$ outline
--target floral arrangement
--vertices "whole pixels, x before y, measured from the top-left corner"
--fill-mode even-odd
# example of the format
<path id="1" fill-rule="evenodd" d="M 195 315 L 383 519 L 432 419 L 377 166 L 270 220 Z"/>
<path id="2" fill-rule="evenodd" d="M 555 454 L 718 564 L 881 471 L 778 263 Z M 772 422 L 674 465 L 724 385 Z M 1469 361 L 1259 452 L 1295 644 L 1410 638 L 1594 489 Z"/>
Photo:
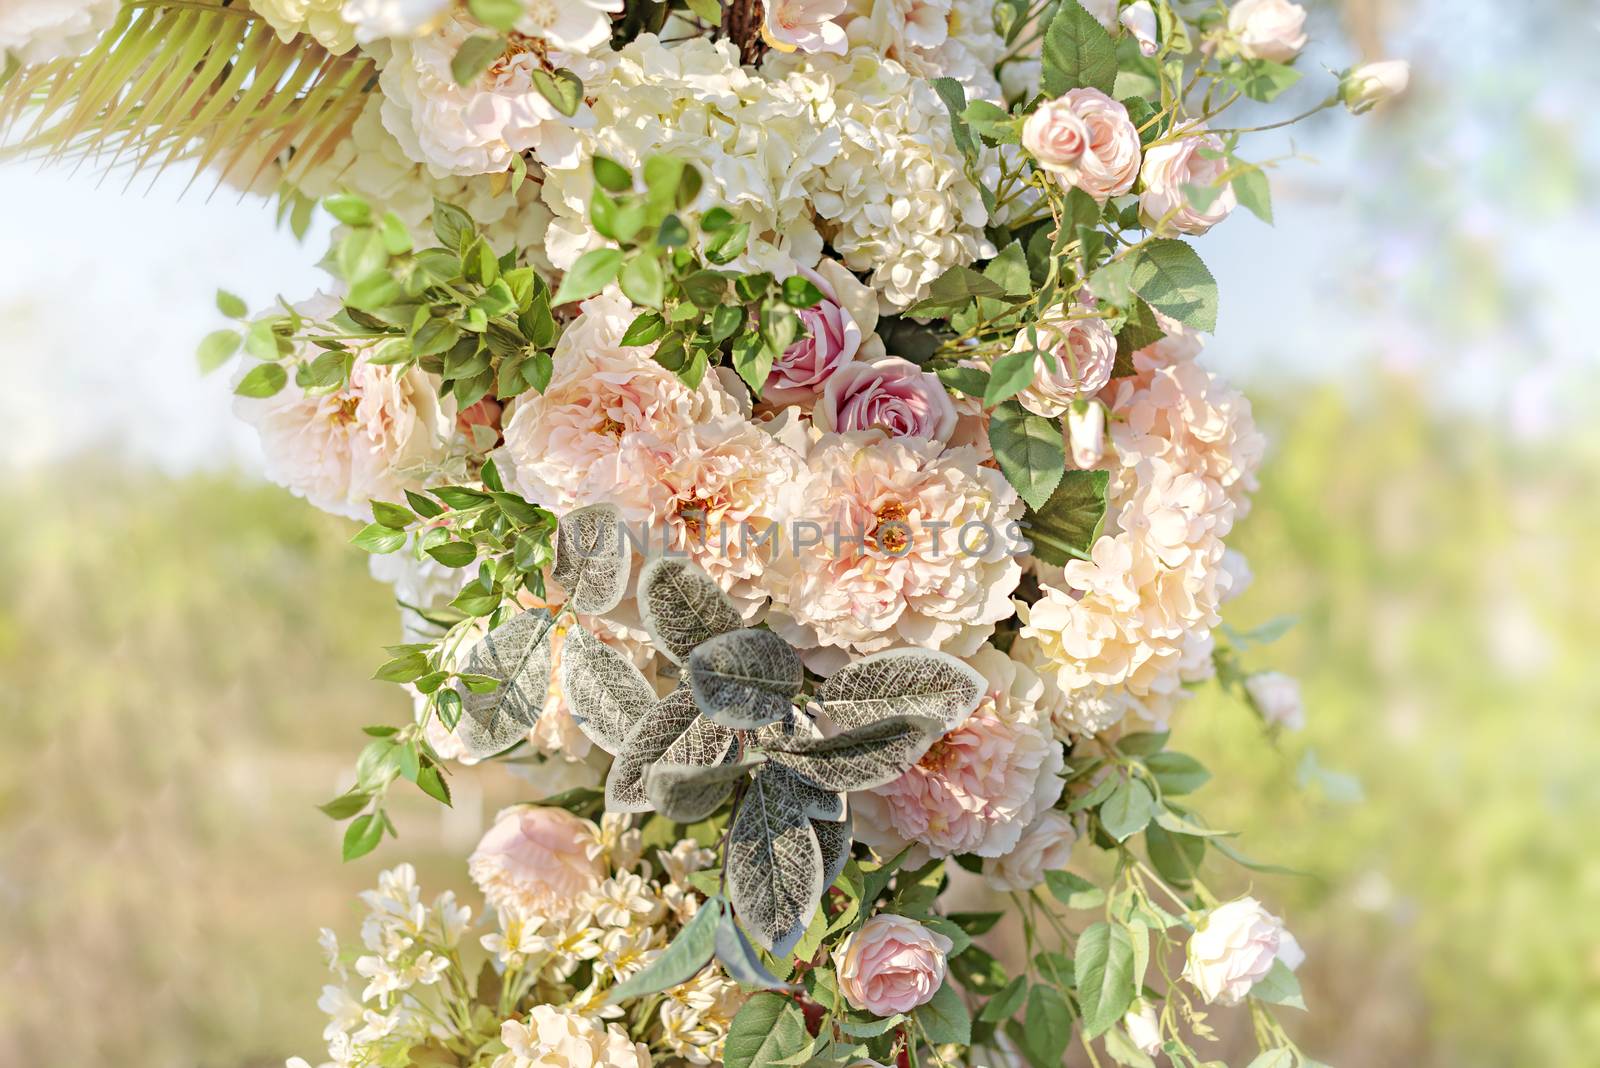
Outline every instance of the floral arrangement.
<path id="1" fill-rule="evenodd" d="M 408 864 L 384 873 L 353 953 L 328 932 L 327 1058 L 337 1065 L 1058 1065 L 1075 1042 L 1091 1062 L 1205 1064 L 1211 1006 L 1249 1004 L 1263 1068 L 1309 1065 L 1268 1006 L 1301 1007 L 1298 944 L 1253 897 L 1220 900 L 1201 876 L 1208 855 L 1255 867 L 1187 802 L 1209 773 L 1167 742 L 1187 696 L 1206 683 L 1235 692 L 1271 730 L 1295 729 L 1303 715 L 1295 681 L 1245 664 L 1281 627 L 1238 634 L 1221 617 L 1251 573 L 1224 540 L 1248 508 L 1263 447 L 1246 401 L 1199 362 L 1218 310 L 1217 286 L 1191 243 L 1241 207 L 1271 221 L 1269 165 L 1240 156 L 1250 131 L 1220 121 L 1238 99 L 1269 102 L 1300 79 L 1306 10 L 1288 0 L 471 0 L 4 0 L 0 115 L 18 122 L 11 150 L 165 166 L 187 159 L 225 183 L 274 198 L 284 221 L 303 233 L 318 205 L 336 220 L 325 292 L 255 313 L 224 291 L 218 309 L 239 322 L 202 341 L 203 368 L 236 362 L 237 413 L 258 430 L 270 477 L 320 509 L 364 523 L 353 539 L 396 593 L 405 632 L 376 677 L 407 688 L 415 714 L 368 728 L 349 791 L 325 805 L 355 859 L 396 834 L 388 795 L 413 786 L 444 804 L 473 763 L 501 761 L 526 777 L 533 801 L 502 812 L 466 864 L 484 907 L 423 898 Z M 1403 62 L 1344 71 L 1317 107 L 1366 111 L 1405 89 Z M 950 887 L 998 907 L 953 910 Z"/>

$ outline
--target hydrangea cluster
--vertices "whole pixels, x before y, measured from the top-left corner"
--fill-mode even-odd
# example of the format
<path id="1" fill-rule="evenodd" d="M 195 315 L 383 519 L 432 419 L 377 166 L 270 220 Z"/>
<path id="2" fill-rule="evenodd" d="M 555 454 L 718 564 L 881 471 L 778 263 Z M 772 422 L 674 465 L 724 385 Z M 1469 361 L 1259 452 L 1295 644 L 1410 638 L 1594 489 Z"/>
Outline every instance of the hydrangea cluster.
<path id="1" fill-rule="evenodd" d="M 1192 13 L 1148 0 L 248 0 L 10 2 L 0 4 L 1 125 L 37 105 L 43 132 L 92 159 L 193 155 L 303 225 L 315 201 L 335 219 L 326 293 L 252 316 L 240 298 L 218 294 L 229 325 L 200 346 L 208 370 L 235 359 L 236 412 L 259 433 L 267 477 L 324 511 L 365 523 L 353 536 L 402 607 L 402 635 L 375 677 L 406 687 L 405 721 L 371 726 L 349 790 L 325 805 L 353 859 L 398 834 L 389 795 L 410 786 L 448 805 L 452 779 L 501 761 L 541 800 L 499 813 L 463 866 L 483 904 L 423 898 L 409 864 L 387 871 L 369 894 L 358 948 L 323 937 L 336 979 L 321 997 L 330 1065 L 460 1064 L 479 1068 L 1062 1063 L 1074 1041 L 1092 1063 L 1212 1063 L 1205 1006 L 1250 1002 L 1263 1065 L 1312 1065 L 1263 1005 L 1299 1005 L 1299 944 L 1262 904 L 1211 889 L 1222 848 L 1190 797 L 1209 774 L 1167 742 L 1185 696 L 1214 682 L 1273 733 L 1299 729 L 1307 714 L 1293 678 L 1248 666 L 1272 635 L 1222 627 L 1250 569 L 1225 543 L 1249 507 L 1264 449 L 1247 401 L 1200 362 L 1221 296 L 1193 241 L 1242 209 L 1271 217 L 1269 167 L 1219 115 L 1240 96 L 1268 105 L 1305 71 L 1305 9 L 1290 0 L 1242 0 Z M 1405 89 L 1405 65 L 1386 61 L 1344 71 L 1321 105 L 1369 112 Z M 1008 914 L 1022 923 L 1031 967 L 1012 978 L 999 963 Z M 108 120 L 104 70 L 139 71 Z M 970 878 L 960 910 L 945 891 Z"/>

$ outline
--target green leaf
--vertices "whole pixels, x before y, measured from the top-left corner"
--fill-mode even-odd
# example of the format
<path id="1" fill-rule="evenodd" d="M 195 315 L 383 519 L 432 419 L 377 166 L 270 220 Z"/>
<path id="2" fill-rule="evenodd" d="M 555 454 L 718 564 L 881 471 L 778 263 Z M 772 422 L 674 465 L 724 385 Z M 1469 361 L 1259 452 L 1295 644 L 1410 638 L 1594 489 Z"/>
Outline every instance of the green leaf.
<path id="1" fill-rule="evenodd" d="M 777 353 L 763 341 L 759 334 L 751 333 L 738 338 L 733 344 L 733 364 L 740 377 L 749 387 L 755 396 L 760 397 L 766 381 L 776 360 Z"/>
<path id="2" fill-rule="evenodd" d="M 1151 755 L 1145 761 L 1146 765 L 1154 775 L 1164 794 L 1179 795 L 1192 792 L 1205 784 L 1211 777 L 1209 771 L 1195 758 L 1179 752 L 1163 751 Z"/>
<path id="3" fill-rule="evenodd" d="M 1073 469 L 1064 473 L 1060 483 L 1043 506 L 1028 513 L 1024 526 L 1035 556 L 1051 564 L 1064 565 L 1071 559 L 1086 559 L 1093 544 L 1101 534 L 1106 516 L 1109 473 L 1101 470 L 1086 471 Z"/>
<path id="4" fill-rule="evenodd" d="M 1103 889 L 1068 871 L 1047 871 L 1045 875 L 1046 886 L 1054 897 L 1068 908 L 1081 910 L 1096 908 L 1104 903 L 1106 896 Z"/>
<path id="5" fill-rule="evenodd" d="M 1047 96 L 1059 96 L 1072 88 L 1092 87 L 1108 94 L 1113 92 L 1117 71 L 1116 50 L 1109 33 L 1077 0 L 1064 0 L 1046 31 L 1042 47 L 1042 89 Z"/>
<path id="6" fill-rule="evenodd" d="M 1283 961 L 1279 959 L 1274 961 L 1268 973 L 1251 988 L 1250 996 L 1261 1001 L 1298 1009 L 1305 1010 L 1306 1006 L 1298 979 Z"/>
<path id="7" fill-rule="evenodd" d="M 1237 69 L 1230 72 L 1230 78 L 1246 96 L 1256 101 L 1269 102 L 1299 81 L 1302 76 L 1298 70 L 1269 60 L 1261 59 L 1241 61 Z"/>
<path id="8" fill-rule="evenodd" d="M 1149 788 L 1142 780 L 1132 779 L 1123 782 L 1101 806 L 1099 810 L 1100 821 L 1107 834 L 1120 843 L 1145 828 L 1154 814 L 1156 806 L 1154 797 Z"/>
<path id="9" fill-rule="evenodd" d="M 1119 751 L 1126 755 L 1147 756 L 1160 752 L 1164 747 L 1171 733 L 1167 731 L 1141 732 L 1126 735 L 1116 742 Z"/>
<path id="10" fill-rule="evenodd" d="M 1270 185 L 1267 174 L 1258 167 L 1251 167 L 1233 176 L 1232 187 L 1239 203 L 1265 222 L 1271 224 L 1273 220 Z"/>
<path id="11" fill-rule="evenodd" d="M 358 858 L 372 852 L 380 842 L 384 831 L 384 824 L 380 814 L 373 813 L 358 817 L 347 827 L 342 846 L 342 858 L 347 862 Z"/>
<path id="12" fill-rule="evenodd" d="M 936 1045 L 956 1044 L 965 1046 L 971 1042 L 971 1019 L 967 1008 L 952 982 L 947 981 L 934 995 L 931 1000 L 914 1011 L 913 1016 L 930 1043 Z"/>
<path id="13" fill-rule="evenodd" d="M 227 291 L 219 289 L 215 297 L 217 309 L 226 317 L 234 319 L 242 319 L 248 315 L 248 306 L 241 298 Z"/>
<path id="14" fill-rule="evenodd" d="M 599 292 L 615 278 L 622 263 L 623 251 L 616 248 L 602 248 L 585 253 L 565 275 L 553 300 L 553 304 L 559 305 L 587 298 Z"/>
<path id="15" fill-rule="evenodd" d="M 416 518 L 410 510 L 394 504 L 382 501 L 374 500 L 371 504 L 375 520 L 380 524 L 395 530 L 404 530 Z"/>
<path id="16" fill-rule="evenodd" d="M 385 663 L 372 675 L 375 681 L 398 683 L 411 682 L 421 677 L 429 671 L 429 662 L 425 653 L 419 651 L 405 654 Z"/>
<path id="17" fill-rule="evenodd" d="M 1003 989 L 988 1000 L 979 1013 L 980 1022 L 999 1023 L 1013 1016 L 1021 1009 L 1027 994 L 1028 986 L 1026 976 L 1016 976 Z"/>
<path id="18" fill-rule="evenodd" d="M 1001 286 L 1007 295 L 1015 297 L 1029 297 L 1033 291 L 1033 285 L 1025 251 L 1021 243 L 1014 241 L 983 267 L 983 275 Z"/>
<path id="19" fill-rule="evenodd" d="M 1032 987 L 1028 993 L 1024 1018 L 1026 1048 L 1033 1062 L 1043 1064 L 1059 1064 L 1071 1038 L 1072 1026 L 1072 1013 L 1062 993 L 1053 985 L 1042 983 Z"/>
<path id="20" fill-rule="evenodd" d="M 416 784 L 424 793 L 447 806 L 453 805 L 451 791 L 440 767 L 430 761 L 422 765 L 415 779 Z"/>
<path id="21" fill-rule="evenodd" d="M 287 371 L 278 363 L 264 363 L 256 366 L 246 373 L 233 390 L 236 395 L 254 398 L 266 398 L 274 395 L 284 388 L 287 383 Z"/>
<path id="22" fill-rule="evenodd" d="M 946 107 L 951 126 L 952 140 L 958 150 L 969 163 L 976 163 L 979 147 L 970 129 L 962 117 L 967 105 L 965 90 L 961 83 L 950 77 L 940 77 L 932 80 L 931 84 Z"/>
<path id="23" fill-rule="evenodd" d="M 1281 1048 L 1264 1051 L 1251 1061 L 1246 1068 L 1293 1068 L 1294 1062 L 1294 1057 L 1290 1050 Z"/>
<path id="24" fill-rule="evenodd" d="M 1136 252 L 1131 283 L 1133 290 L 1152 307 L 1195 329 L 1211 332 L 1216 328 L 1218 309 L 1218 291 L 1214 277 L 1190 246 L 1176 239 L 1158 239 Z"/>
<path id="25" fill-rule="evenodd" d="M 726 904 L 722 899 L 713 897 L 702 904 L 693 917 L 662 952 L 643 969 L 609 991 L 606 1002 L 614 1005 L 626 1000 L 660 992 L 684 983 L 700 971 L 711 959 L 715 951 L 717 929 L 722 920 Z"/>
<path id="26" fill-rule="evenodd" d="M 1032 349 L 1006 353 L 994 362 L 983 397 L 985 407 L 992 407 L 1008 400 L 1029 386 L 1034 381 L 1037 355 Z"/>
<path id="27" fill-rule="evenodd" d="M 617 193 L 631 191 L 633 183 L 632 176 L 628 169 L 610 158 L 598 155 L 591 160 L 595 179 L 602 188 L 610 192 Z"/>
<path id="28" fill-rule="evenodd" d="M 473 17 L 485 25 L 502 30 L 510 30 L 524 12 L 523 0 L 468 0 L 468 7 Z"/>
<path id="29" fill-rule="evenodd" d="M 334 194 L 323 199 L 323 207 L 338 221 L 347 225 L 360 227 L 370 225 L 373 217 L 370 204 L 365 198 L 351 194 Z M 232 317 L 239 317 L 231 313 L 224 312 Z M 219 308 L 221 302 L 219 293 Z"/>
<path id="30" fill-rule="evenodd" d="M 402 530 L 396 530 L 379 523 L 371 523 L 364 527 L 351 540 L 351 544 L 375 554 L 385 554 L 395 552 L 405 545 L 408 535 Z"/>
<path id="31" fill-rule="evenodd" d="M 584 92 L 581 79 L 569 69 L 560 68 L 552 73 L 536 66 L 530 69 L 535 88 L 563 115 L 569 117 L 575 115 L 583 101 Z"/>
<path id="32" fill-rule="evenodd" d="M 371 800 L 371 796 L 365 792 L 353 790 L 317 807 L 330 818 L 337 820 L 347 819 L 363 810 Z"/>
<path id="33" fill-rule="evenodd" d="M 1001 285 L 969 267 L 957 265 L 948 269 L 931 284 L 928 296 L 906 311 L 905 315 L 917 318 L 935 316 L 960 309 L 971 299 L 979 297 L 1003 297 L 1007 294 Z"/>
<path id="34" fill-rule="evenodd" d="M 646 311 L 635 318 L 621 339 L 620 344 L 624 346 L 642 346 L 658 340 L 665 334 L 666 325 L 661 313 L 654 311 Z"/>
<path id="35" fill-rule="evenodd" d="M 999 106 L 989 101 L 979 99 L 968 104 L 962 114 L 962 118 L 977 133 L 996 142 L 1015 143 L 1020 139 L 1016 122 L 1011 115 Z"/>
<path id="36" fill-rule="evenodd" d="M 202 341 L 197 351 L 197 361 L 202 373 L 208 373 L 216 369 L 233 357 L 241 349 L 242 337 L 237 331 L 224 329 L 210 333 Z"/>
<path id="37" fill-rule="evenodd" d="M 1025 502 L 1035 508 L 1044 506 L 1060 483 L 1065 469 L 1065 452 L 1060 426 L 1056 422 L 1028 412 L 1015 400 L 1009 400 L 993 410 L 989 432 L 990 444 L 1003 473 Z"/>
<path id="38" fill-rule="evenodd" d="M 723 1063 L 726 1068 L 769 1068 L 806 1047 L 810 1039 L 802 1011 L 791 999 L 775 993 L 757 993 L 739 1011 L 730 1025 L 724 1046 Z"/>
<path id="39" fill-rule="evenodd" d="M 434 518 L 444 513 L 444 507 L 423 495 L 407 489 L 405 495 L 408 503 L 415 512 L 424 518 Z"/>
<path id="40" fill-rule="evenodd" d="M 746 248 L 750 231 L 750 223 L 741 221 L 729 228 L 712 234 L 705 243 L 704 250 L 707 260 L 718 265 L 726 264 L 743 254 Z"/>
<path id="41" fill-rule="evenodd" d="M 637 254 L 622 267 L 618 281 L 623 292 L 634 304 L 657 309 L 663 305 L 665 290 L 665 277 L 660 260 L 646 252 Z"/>
<path id="42" fill-rule="evenodd" d="M 1171 832 L 1153 822 L 1144 831 L 1148 855 L 1157 872 L 1170 883 L 1179 888 L 1187 888 L 1196 877 L 1204 857 L 1206 845 L 1205 839 Z"/>
<path id="43" fill-rule="evenodd" d="M 452 541 L 432 546 L 425 550 L 429 556 L 442 565 L 451 568 L 462 568 L 471 564 L 477 557 L 477 547 L 470 542 L 462 541 Z"/>
<path id="44" fill-rule="evenodd" d="M 1085 1037 L 1094 1038 L 1105 1032 L 1125 1015 L 1136 994 L 1133 982 L 1134 954 L 1131 938 L 1126 928 L 1099 922 L 1084 931 L 1076 946 L 1075 968 L 1080 1006 L 1083 1013 Z"/>

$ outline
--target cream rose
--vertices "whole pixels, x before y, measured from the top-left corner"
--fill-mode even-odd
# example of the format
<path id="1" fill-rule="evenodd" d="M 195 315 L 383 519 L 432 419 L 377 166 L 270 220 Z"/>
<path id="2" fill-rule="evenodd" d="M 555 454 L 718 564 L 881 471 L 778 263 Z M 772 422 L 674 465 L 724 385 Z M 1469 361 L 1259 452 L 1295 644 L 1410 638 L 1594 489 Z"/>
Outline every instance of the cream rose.
<path id="1" fill-rule="evenodd" d="M 1241 52 L 1247 57 L 1285 63 L 1290 61 L 1306 46 L 1307 37 L 1303 30 L 1307 12 L 1302 6 L 1289 0 L 1240 0 L 1229 10 L 1228 28 Z"/>
<path id="2" fill-rule="evenodd" d="M 1133 1045 L 1148 1056 L 1154 1056 L 1160 1052 L 1162 1044 L 1160 1021 L 1154 1005 L 1142 998 L 1136 1000 L 1125 1015 L 1123 1022 L 1123 1027 Z"/>
<path id="3" fill-rule="evenodd" d="M 903 359 L 887 356 L 870 362 L 849 363 L 837 369 L 828 380 L 813 416 L 818 428 L 828 433 L 882 430 L 894 438 L 917 437 L 946 442 L 956 426 L 957 414 L 948 392 L 936 376 Z"/>
<path id="4" fill-rule="evenodd" d="M 1256 899 L 1247 897 L 1218 906 L 1204 917 L 1188 942 L 1186 964 L 1181 977 L 1195 987 L 1205 1001 L 1230 1006 L 1242 1002 L 1256 982 L 1264 978 L 1286 945 L 1299 946 L 1291 939 L 1285 940 L 1286 932 L 1282 920 L 1268 912 Z"/>
<path id="5" fill-rule="evenodd" d="M 493 907 L 554 918 L 569 916 L 579 894 L 597 888 L 606 875 L 596 825 L 562 809 L 521 804 L 502 811 L 468 860 L 469 874 Z"/>
<path id="6" fill-rule="evenodd" d="M 1339 90 L 1340 98 L 1353 114 L 1362 114 L 1404 93 L 1410 82 L 1410 64 L 1402 60 L 1388 60 L 1361 64 L 1348 71 L 1342 79 Z"/>
<path id="7" fill-rule="evenodd" d="M 1140 174 L 1144 187 L 1140 199 L 1140 215 L 1145 224 L 1164 233 L 1170 231 L 1201 235 L 1228 216 L 1238 203 L 1230 182 L 1217 191 L 1210 204 L 1202 208 L 1188 197 L 1185 186 L 1215 187 L 1228 167 L 1221 140 L 1213 134 L 1206 133 L 1150 148 L 1145 154 Z"/>
<path id="8" fill-rule="evenodd" d="M 990 886 L 998 891 L 1018 891 L 1030 889 L 1043 881 L 1045 872 L 1065 869 L 1069 863 L 1078 834 L 1069 814 L 1056 809 L 1049 809 L 1037 818 L 1024 832 L 1015 848 L 1005 856 L 984 863 L 983 873 Z"/>
<path id="9" fill-rule="evenodd" d="M 1119 23 L 1133 34 L 1143 55 L 1152 56 L 1158 51 L 1157 28 L 1157 19 L 1152 5 L 1146 0 L 1139 0 L 1122 11 L 1119 17 Z"/>
<path id="10" fill-rule="evenodd" d="M 1249 676 L 1244 684 L 1251 701 L 1267 723 L 1293 731 L 1301 730 L 1305 724 L 1305 712 L 1298 680 L 1279 672 L 1264 672 Z"/>
<path id="11" fill-rule="evenodd" d="M 1078 88 L 1041 104 L 1025 121 L 1021 136 L 1023 148 L 1033 155 L 1042 168 L 1058 176 L 1063 185 L 1079 187 L 1103 204 L 1110 197 L 1129 191 L 1139 173 L 1141 140 L 1123 105 L 1102 92 L 1092 88 Z"/>
<path id="12" fill-rule="evenodd" d="M 1020 404 L 1030 412 L 1054 419 L 1068 410 L 1076 400 L 1093 396 L 1109 382 L 1116 357 L 1116 340 L 1107 323 L 1099 318 L 1070 319 L 1060 315 L 1040 321 L 1021 331 L 1013 342 L 1012 352 L 1035 351 L 1033 381 L 1016 396 Z"/>
<path id="13" fill-rule="evenodd" d="M 929 1002 L 944 983 L 947 955 L 954 946 L 948 938 L 908 918 L 878 913 L 837 947 L 833 954 L 841 994 L 853 1007 L 883 1017 L 910 1011 Z"/>

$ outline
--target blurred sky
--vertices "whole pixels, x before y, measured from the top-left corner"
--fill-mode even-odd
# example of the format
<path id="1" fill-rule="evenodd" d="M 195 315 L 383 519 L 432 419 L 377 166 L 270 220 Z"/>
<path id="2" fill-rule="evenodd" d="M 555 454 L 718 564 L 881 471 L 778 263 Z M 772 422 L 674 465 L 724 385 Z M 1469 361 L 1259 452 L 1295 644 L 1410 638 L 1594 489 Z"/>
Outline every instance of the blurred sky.
<path id="1" fill-rule="evenodd" d="M 1572 328 L 1588 318 L 1594 283 L 1585 261 L 1600 232 L 1595 211 L 1581 194 L 1594 172 L 1600 133 L 1591 106 L 1600 21 L 1592 5 L 1532 0 L 1516 14 L 1502 5 L 1423 0 L 1378 25 L 1388 54 L 1412 58 L 1418 68 L 1412 96 L 1389 116 L 1353 119 L 1337 108 L 1293 129 L 1252 136 L 1242 154 L 1261 161 L 1289 156 L 1272 174 L 1278 219 L 1271 228 L 1241 209 L 1196 244 L 1221 283 L 1222 311 L 1209 365 L 1252 386 L 1289 378 L 1361 380 L 1377 358 L 1393 370 L 1432 377 L 1441 402 L 1486 410 L 1519 434 L 1551 434 L 1578 414 L 1577 402 L 1596 365 L 1594 331 Z M 258 467 L 252 438 L 231 418 L 226 375 L 201 380 L 191 357 L 198 338 L 221 325 L 211 295 L 221 285 L 261 309 L 277 295 L 300 300 L 324 281 L 314 267 L 325 245 L 321 226 L 302 244 L 275 226 L 269 204 L 175 174 L 130 183 L 52 165 L 0 163 L 0 365 L 9 387 L 0 393 L 0 463 L 24 467 L 99 448 L 175 471 L 224 465 Z M 1314 42 L 1300 62 L 1305 82 L 1270 107 L 1240 107 L 1228 115 L 1232 126 L 1279 118 L 1319 101 L 1354 55 L 1333 7 L 1314 4 Z M 1554 38 L 1542 30 L 1558 17 L 1566 29 Z"/>

